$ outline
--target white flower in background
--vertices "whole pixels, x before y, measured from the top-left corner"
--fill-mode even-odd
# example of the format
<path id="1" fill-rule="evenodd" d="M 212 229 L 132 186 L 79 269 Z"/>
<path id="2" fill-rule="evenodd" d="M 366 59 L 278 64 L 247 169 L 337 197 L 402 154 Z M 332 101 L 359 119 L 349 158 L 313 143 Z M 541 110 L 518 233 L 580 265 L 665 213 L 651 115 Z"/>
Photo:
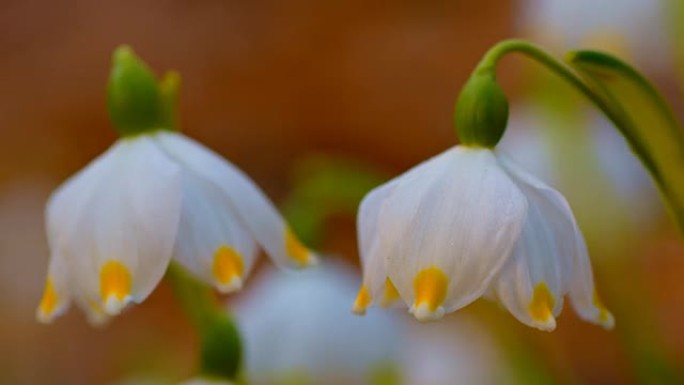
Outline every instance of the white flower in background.
<path id="1" fill-rule="evenodd" d="M 349 313 L 348 304 L 355 294 L 358 282 L 352 269 L 340 264 L 326 262 L 315 268 L 304 271 L 290 272 L 272 270 L 264 271 L 240 298 L 233 308 L 244 342 L 245 352 L 246 376 L 252 384 L 369 384 L 369 378 L 375 370 L 386 369 L 399 362 L 402 343 L 402 327 L 396 318 L 384 313 L 372 313 L 364 320 Z"/>
<path id="2" fill-rule="evenodd" d="M 402 385 L 443 385 L 466 384 L 480 385 L 518 383 L 506 363 L 506 354 L 482 325 L 468 314 L 460 313 L 440 321 L 426 324 L 413 322 L 406 322 L 407 330 L 406 347 L 402 349 Z"/>
<path id="3" fill-rule="evenodd" d="M 177 385 L 233 385 L 233 383 L 226 380 L 215 379 L 200 377 L 196 378 L 193 378 L 189 380 L 181 382 Z"/>
<path id="4" fill-rule="evenodd" d="M 579 220 L 587 234 L 592 232 L 597 239 L 611 243 L 624 237 L 626 224 L 638 231 L 653 227 L 653 223 L 663 215 L 657 189 L 646 170 L 610 121 L 597 112 L 580 109 L 580 120 L 569 122 L 566 116 L 546 110 L 544 106 L 537 106 L 519 102 L 513 109 L 509 123 L 510 128 L 497 147 L 498 151 L 552 186 L 561 188 L 577 212 L 581 213 Z M 554 126 L 550 132 L 531 128 L 538 126 Z M 591 185 L 594 189 L 587 189 L 586 185 Z M 584 123 L 585 127 L 577 127 Z M 585 183 L 579 184 L 579 179 Z"/>
<path id="5" fill-rule="evenodd" d="M 362 313 L 373 301 L 386 305 L 396 298 L 402 298 L 413 315 L 420 321 L 434 320 L 467 305 L 485 294 L 498 300 L 521 322 L 542 330 L 553 330 L 567 293 L 580 317 L 610 329 L 615 321 L 595 292 L 591 267 L 584 241 L 568 205 L 562 195 L 488 148 L 455 146 L 372 191 L 361 203 L 358 224 L 364 279 L 354 307 L 355 312 Z"/>
<path id="6" fill-rule="evenodd" d="M 520 28 L 524 30 L 531 29 L 531 35 L 543 45 L 555 45 L 565 50 L 579 47 L 605 50 L 625 56 L 633 56 L 634 60 L 650 67 L 663 69 L 671 63 L 673 42 L 669 39 L 665 17 L 666 13 L 666 2 L 661 0 L 650 1 L 638 0 L 525 0 L 520 8 L 521 12 L 518 16 Z"/>
<path id="7" fill-rule="evenodd" d="M 44 296 L 37 310 L 38 320 L 49 322 L 64 311 L 72 299 L 86 311 L 91 321 L 98 322 L 118 313 L 129 303 L 143 301 L 160 281 L 172 257 L 199 277 L 212 284 L 223 293 L 239 290 L 253 265 L 260 245 L 278 265 L 303 266 L 315 262 L 315 256 L 296 239 L 271 202 L 245 174 L 213 152 L 183 135 L 168 131 L 157 131 L 123 138 L 84 169 L 66 182 L 51 196 L 46 209 L 47 233 L 51 255 Z"/>

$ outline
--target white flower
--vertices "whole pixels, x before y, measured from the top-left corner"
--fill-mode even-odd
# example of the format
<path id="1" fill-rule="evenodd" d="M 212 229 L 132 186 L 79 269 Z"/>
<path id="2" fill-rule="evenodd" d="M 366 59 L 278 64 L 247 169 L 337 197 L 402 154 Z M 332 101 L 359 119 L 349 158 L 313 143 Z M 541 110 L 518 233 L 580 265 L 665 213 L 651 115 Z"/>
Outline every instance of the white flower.
<path id="1" fill-rule="evenodd" d="M 358 281 L 352 269 L 342 264 L 326 262 L 317 267 L 303 271 L 289 272 L 270 270 L 257 277 L 256 282 L 241 296 L 233 309 L 242 333 L 245 349 L 246 377 L 254 384 L 310 383 L 315 384 L 365 384 L 372 371 L 390 365 L 398 365 L 401 359 L 403 327 L 399 320 L 386 313 L 374 313 L 364 320 L 354 316 L 348 312 L 348 303 L 354 297 Z"/>
<path id="2" fill-rule="evenodd" d="M 524 32 L 531 29 L 532 34 L 536 40 L 544 45 L 554 45 L 565 50 L 569 47 L 584 47 L 618 53 L 622 56 L 632 56 L 637 62 L 666 71 L 670 70 L 668 64 L 672 62 L 672 43 L 668 30 L 667 17 L 668 6 L 666 1 L 621 0 L 605 0 L 601 1 L 585 0 L 524 0 L 518 10 L 518 24 Z"/>
<path id="3" fill-rule="evenodd" d="M 91 321 L 98 322 L 118 313 L 129 303 L 143 301 L 160 281 L 172 257 L 199 277 L 211 283 L 223 293 L 238 290 L 253 266 L 259 245 L 280 265 L 302 266 L 315 262 L 315 256 L 299 243 L 267 197 L 240 170 L 198 143 L 178 133 L 160 131 L 121 139 L 83 170 L 62 185 L 50 198 L 46 209 L 47 233 L 51 256 L 44 296 L 37 310 L 37 319 L 47 322 L 63 312 L 72 299 L 86 311 Z"/>
<path id="4" fill-rule="evenodd" d="M 387 304 L 400 297 L 410 308 L 410 312 L 419 320 L 433 320 L 467 305 L 485 294 L 500 301 L 520 322 L 544 330 L 555 329 L 555 318 L 561 312 L 564 296 L 568 294 L 576 310 L 583 319 L 611 328 L 615 322 L 596 294 L 586 246 L 568 205 L 562 195 L 488 149 L 457 146 L 427 161 L 371 192 L 361 203 L 358 222 L 360 246 L 365 279 L 354 306 L 355 312 L 362 313 L 375 299 L 381 304 Z"/>

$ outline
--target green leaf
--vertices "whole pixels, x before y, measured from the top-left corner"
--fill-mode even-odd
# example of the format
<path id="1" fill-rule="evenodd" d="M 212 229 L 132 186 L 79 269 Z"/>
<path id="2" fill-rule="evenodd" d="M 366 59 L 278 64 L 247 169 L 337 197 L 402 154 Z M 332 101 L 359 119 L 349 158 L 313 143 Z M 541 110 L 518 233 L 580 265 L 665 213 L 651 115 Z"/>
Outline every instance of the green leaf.
<path id="1" fill-rule="evenodd" d="M 322 241 L 326 223 L 332 218 L 337 216 L 354 217 L 360 202 L 369 191 L 382 183 L 387 179 L 385 175 L 367 164 L 350 159 L 328 155 L 312 155 L 301 160 L 295 165 L 293 179 L 293 190 L 281 206 L 285 217 L 296 233 L 306 244 L 315 245 Z"/>
<path id="2" fill-rule="evenodd" d="M 590 51 L 575 51 L 568 54 L 565 59 L 580 75 L 605 104 L 608 115 L 628 141 L 632 149 L 652 175 L 678 222 L 680 230 L 684 232 L 684 133 L 667 103 L 652 84 L 635 69 L 617 58 L 602 52 Z"/>

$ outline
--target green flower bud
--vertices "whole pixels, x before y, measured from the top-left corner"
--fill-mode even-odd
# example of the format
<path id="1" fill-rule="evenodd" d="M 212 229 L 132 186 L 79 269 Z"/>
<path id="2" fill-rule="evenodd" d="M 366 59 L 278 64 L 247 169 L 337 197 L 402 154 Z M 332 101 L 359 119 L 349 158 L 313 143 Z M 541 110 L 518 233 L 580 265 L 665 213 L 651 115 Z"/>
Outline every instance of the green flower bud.
<path id="1" fill-rule="evenodd" d="M 463 87 L 457 101 L 454 117 L 454 121 L 461 144 L 468 146 L 493 148 L 499 142 L 506 128 L 508 116 L 508 102 L 501 88 L 497 82 L 493 70 L 475 71 Z"/>
<path id="2" fill-rule="evenodd" d="M 138 58 L 129 46 L 121 46 L 113 53 L 112 66 L 108 87 L 108 107 L 110 118 L 121 136 L 127 136 L 134 135 L 170 127 L 164 127 L 164 109 L 160 90 L 153 72 Z"/>
<path id="3" fill-rule="evenodd" d="M 176 107 L 178 100 L 179 91 L 181 82 L 181 78 L 179 73 L 175 71 L 168 71 L 162 80 L 159 84 L 162 112 L 162 126 L 173 130 L 177 130 L 177 111 Z"/>
<path id="4" fill-rule="evenodd" d="M 236 379 L 241 366 L 242 356 L 241 357 L 242 348 L 239 333 L 234 322 L 223 314 L 217 313 L 209 318 L 201 331 L 201 356 L 200 371 L 202 375 L 216 377 L 231 380 Z"/>

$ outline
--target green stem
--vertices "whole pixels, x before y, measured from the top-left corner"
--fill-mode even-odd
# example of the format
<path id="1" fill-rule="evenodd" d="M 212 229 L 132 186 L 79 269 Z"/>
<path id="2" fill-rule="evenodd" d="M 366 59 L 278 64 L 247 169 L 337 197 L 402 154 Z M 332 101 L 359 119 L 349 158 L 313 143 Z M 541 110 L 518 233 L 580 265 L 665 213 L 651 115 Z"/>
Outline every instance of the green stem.
<path id="1" fill-rule="evenodd" d="M 541 48 L 524 40 L 510 39 L 501 42 L 492 47 L 484 56 L 473 73 L 495 73 L 497 64 L 502 57 L 510 53 L 517 53 L 522 54 L 534 60 L 543 65 L 560 77 L 566 81 L 587 98 L 613 122 L 618 127 L 623 124 L 619 116 L 612 111 L 602 98 L 588 86 L 581 79 L 572 69 L 562 62 L 547 53 Z"/>
<path id="2" fill-rule="evenodd" d="M 188 315 L 200 338 L 200 350 L 199 375 L 218 379 L 239 380 L 239 374 L 242 356 L 242 348 L 238 329 L 233 320 L 228 316 L 227 311 L 220 306 L 212 289 L 188 274 L 182 267 L 172 262 L 167 270 L 166 276 L 173 286 L 176 295 L 182 307 Z"/>
<path id="3" fill-rule="evenodd" d="M 182 267 L 172 262 L 167 270 L 166 277 L 172 285 L 177 298 L 180 304 L 187 314 L 196 329 L 202 329 L 208 324 L 211 318 L 219 312 L 216 299 L 210 288 L 189 275 Z"/>

